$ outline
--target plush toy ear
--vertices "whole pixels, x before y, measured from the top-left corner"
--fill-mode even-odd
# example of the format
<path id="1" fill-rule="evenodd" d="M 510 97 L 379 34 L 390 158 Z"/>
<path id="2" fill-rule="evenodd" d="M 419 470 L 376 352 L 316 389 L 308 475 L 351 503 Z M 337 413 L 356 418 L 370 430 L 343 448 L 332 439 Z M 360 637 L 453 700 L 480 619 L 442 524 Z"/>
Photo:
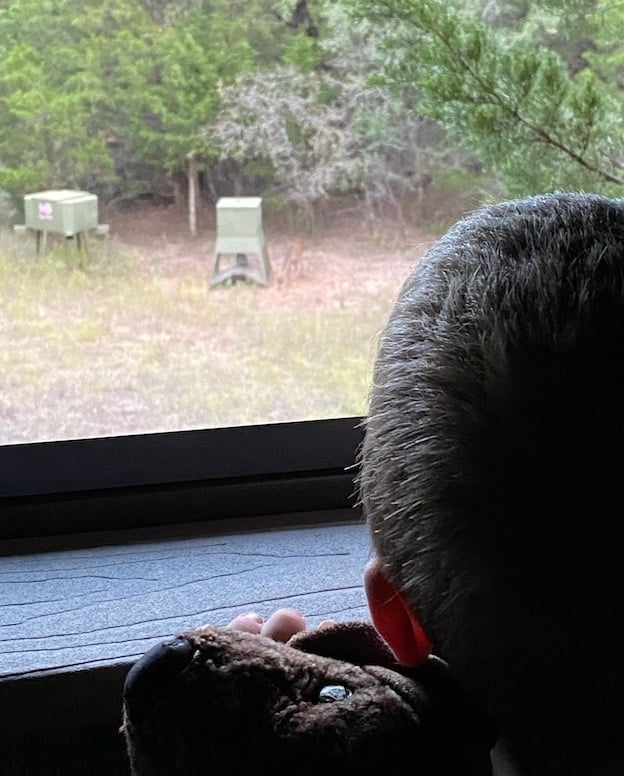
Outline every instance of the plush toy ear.
<path id="1" fill-rule="evenodd" d="M 431 653 L 432 645 L 423 628 L 402 594 L 387 578 L 378 559 L 374 559 L 366 567 L 364 578 L 365 588 L 372 620 L 375 627 L 391 648 L 399 662 L 405 667 L 417 667 L 423 664 Z"/>

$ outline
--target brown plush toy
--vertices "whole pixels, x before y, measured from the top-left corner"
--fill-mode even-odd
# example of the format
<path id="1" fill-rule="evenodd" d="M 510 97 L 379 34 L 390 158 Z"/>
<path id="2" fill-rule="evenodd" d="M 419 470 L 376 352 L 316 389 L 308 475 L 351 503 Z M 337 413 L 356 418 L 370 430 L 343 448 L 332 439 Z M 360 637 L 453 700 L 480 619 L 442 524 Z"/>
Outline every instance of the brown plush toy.
<path id="1" fill-rule="evenodd" d="M 417 774 L 421 776 L 485 776 L 491 773 L 490 750 L 494 743 L 494 730 L 484 712 L 456 687 L 442 661 L 432 656 L 420 669 L 400 669 L 391 651 L 369 623 L 356 621 L 297 633 L 285 644 L 266 637 L 212 625 L 188 631 L 150 650 L 129 670 L 124 687 L 122 728 L 134 776 L 248 776 L 255 770 L 301 776 L 327 774 Z"/>

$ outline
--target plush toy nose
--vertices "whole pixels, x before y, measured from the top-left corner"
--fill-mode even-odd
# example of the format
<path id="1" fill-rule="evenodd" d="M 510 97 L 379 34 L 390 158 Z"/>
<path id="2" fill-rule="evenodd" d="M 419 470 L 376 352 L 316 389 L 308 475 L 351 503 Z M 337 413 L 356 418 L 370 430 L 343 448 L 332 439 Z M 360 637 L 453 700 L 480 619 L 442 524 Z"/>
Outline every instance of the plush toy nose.
<path id="1" fill-rule="evenodd" d="M 178 676 L 189 663 L 193 655 L 194 647 L 186 638 L 176 638 L 157 645 L 150 649 L 131 667 L 124 682 L 123 695 L 126 714 L 132 723 L 140 723 L 160 699 L 164 697 L 175 682 Z"/>

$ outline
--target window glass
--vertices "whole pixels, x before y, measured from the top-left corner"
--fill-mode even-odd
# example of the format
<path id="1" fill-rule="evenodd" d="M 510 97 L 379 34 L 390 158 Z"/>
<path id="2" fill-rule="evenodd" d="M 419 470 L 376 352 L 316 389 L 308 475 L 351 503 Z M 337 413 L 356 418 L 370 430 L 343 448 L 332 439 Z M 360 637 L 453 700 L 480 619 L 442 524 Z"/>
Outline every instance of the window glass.
<path id="1" fill-rule="evenodd" d="M 379 332 L 402 283 L 426 247 L 456 219 L 485 201 L 558 189 L 590 190 L 620 196 L 621 172 L 622 7 L 598 0 L 484 2 L 285 0 L 240 0 L 0 0 L 0 443 L 6 444 L 364 415 Z"/>

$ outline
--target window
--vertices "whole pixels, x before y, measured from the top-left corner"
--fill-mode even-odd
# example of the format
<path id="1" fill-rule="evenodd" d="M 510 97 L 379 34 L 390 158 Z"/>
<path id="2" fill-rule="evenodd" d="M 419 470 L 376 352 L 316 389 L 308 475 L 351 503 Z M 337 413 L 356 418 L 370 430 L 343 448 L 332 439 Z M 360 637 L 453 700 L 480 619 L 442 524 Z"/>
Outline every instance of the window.
<path id="1" fill-rule="evenodd" d="M 418 204 L 429 179 L 429 163 L 420 152 L 432 127 L 420 118 L 399 123 L 403 103 L 365 82 L 373 67 L 378 39 L 367 40 L 365 57 L 344 58 L 344 35 L 350 35 L 346 9 L 315 3 L 152 3 L 133 0 L 45 3 L 17 0 L 0 5 L 0 97 L 5 107 L 0 120 L 0 419 L 1 501 L 0 536 L 11 537 L 118 528 L 172 520 L 333 507 L 353 503 L 353 468 L 378 334 L 403 279 L 431 237 L 429 229 L 405 216 L 410 202 Z M 248 282 L 257 256 L 236 253 L 228 282 L 216 282 L 217 205 L 221 198 L 256 197 L 271 266 L 270 283 Z M 368 39 L 363 27 L 353 39 Z"/>
<path id="2" fill-rule="evenodd" d="M 0 440 L 6 460 L 22 460 L 24 448 L 47 455 L 47 444 L 73 440 L 86 459 L 118 444 L 160 444 L 171 431 L 184 440 L 202 439 L 204 430 L 268 424 L 268 437 L 285 424 L 363 416 L 378 335 L 402 281 L 427 245 L 460 215 L 485 200 L 568 187 L 618 195 L 621 187 L 617 141 L 619 64 L 613 53 L 621 12 L 609 4 L 593 3 L 585 9 L 507 3 L 499 8 L 477 2 L 457 9 L 440 4 L 428 21 L 425 4 L 350 2 L 150 2 L 146 0 L 40 3 L 16 0 L 0 6 L 0 98 L 4 107 L 0 121 L 0 354 L 2 374 Z M 229 282 L 213 282 L 218 201 L 256 198 L 272 264 L 270 284 L 247 282 L 252 254 L 236 253 Z M 77 191 L 86 195 L 72 200 L 67 223 L 58 224 L 56 197 Z M 443 34 L 450 13 L 462 22 Z M 3 487 L 6 498 L 17 498 L 9 481 Z M 51 193 L 30 203 L 30 191 Z M 53 447 L 62 456 L 73 446 Z"/>
<path id="3" fill-rule="evenodd" d="M 3 504 L 43 496 L 34 481 L 46 469 L 82 493 L 100 488 L 155 487 L 139 477 L 131 449 L 146 449 L 144 469 L 180 454 L 190 461 L 195 451 L 231 438 L 295 438 L 302 429 L 346 429 L 352 451 L 354 420 L 364 414 L 377 338 L 400 285 L 427 245 L 460 215 L 487 200 L 565 187 L 620 194 L 618 131 L 619 63 L 613 56 L 621 12 L 609 4 L 594 3 L 584 9 L 523 4 L 436 6 L 433 20 L 425 20 L 426 4 L 350 2 L 152 3 L 147 0 L 40 3 L 18 0 L 0 4 L 0 98 L 4 107 L 0 120 L 0 450 L 4 461 Z M 257 196 L 271 263 L 271 282 L 266 286 L 244 280 L 253 255 L 235 254 L 232 282 L 212 283 L 218 199 Z M 28 191 L 76 192 L 97 196 L 97 224 L 71 234 L 43 229 L 54 213 L 50 198 L 34 203 L 40 228 L 33 228 L 25 213 Z M 271 453 L 261 445 L 254 455 L 268 465 L 228 472 L 227 477 L 275 474 Z M 220 476 L 204 458 L 179 475 L 186 483 Z M 441 31 L 449 14 L 462 21 L 442 46 Z M 110 472 L 110 481 L 79 476 L 82 468 Z M 165 470 L 154 477 L 162 487 L 174 481 Z"/>
<path id="4" fill-rule="evenodd" d="M 428 161 L 421 159 L 429 123 L 411 118 L 404 129 L 397 120 L 402 105 L 366 80 L 373 69 L 376 39 L 366 43 L 366 57 L 344 58 L 343 37 L 350 34 L 346 10 L 321 3 L 144 2 L 137 0 L 45 3 L 17 0 L 5 4 L 0 21 L 3 117 L 0 121 L 0 184 L 3 225 L 0 246 L 0 353 L 3 384 L 0 394 L 0 443 L 7 445 L 350 417 L 364 414 L 377 337 L 400 285 L 432 235 L 404 214 L 428 181 Z M 258 254 L 233 247 L 217 266 L 218 204 L 223 201 L 260 204 L 247 214 L 266 240 L 270 276 L 257 277 Z M 230 230 L 246 232 L 245 209 L 229 208 Z"/>

